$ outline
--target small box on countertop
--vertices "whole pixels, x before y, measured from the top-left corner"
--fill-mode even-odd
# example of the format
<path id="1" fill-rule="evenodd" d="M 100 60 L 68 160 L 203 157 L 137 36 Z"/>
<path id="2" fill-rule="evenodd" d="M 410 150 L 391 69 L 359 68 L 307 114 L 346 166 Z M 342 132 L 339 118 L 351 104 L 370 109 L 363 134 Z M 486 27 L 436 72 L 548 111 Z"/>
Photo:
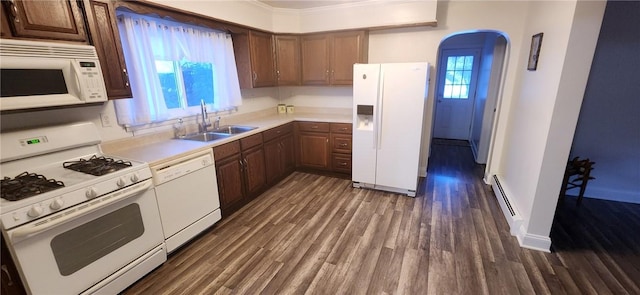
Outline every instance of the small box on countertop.
<path id="1" fill-rule="evenodd" d="M 287 112 L 287 109 L 285 104 L 278 104 L 277 109 L 277 110 L 279 114 L 283 114 Z"/>

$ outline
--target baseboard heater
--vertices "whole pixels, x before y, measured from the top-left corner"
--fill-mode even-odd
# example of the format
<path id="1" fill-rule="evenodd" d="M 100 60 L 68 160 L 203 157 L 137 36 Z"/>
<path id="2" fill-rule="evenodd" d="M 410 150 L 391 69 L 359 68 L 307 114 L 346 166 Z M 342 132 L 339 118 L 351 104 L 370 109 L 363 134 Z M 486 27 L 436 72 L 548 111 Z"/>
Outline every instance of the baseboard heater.
<path id="1" fill-rule="evenodd" d="M 523 220 L 518 211 L 512 204 L 508 196 L 500 182 L 498 175 L 493 175 L 492 187 L 498 201 L 500 205 L 502 211 L 507 221 L 510 226 L 510 230 L 511 234 L 515 236 L 523 221 Z"/>

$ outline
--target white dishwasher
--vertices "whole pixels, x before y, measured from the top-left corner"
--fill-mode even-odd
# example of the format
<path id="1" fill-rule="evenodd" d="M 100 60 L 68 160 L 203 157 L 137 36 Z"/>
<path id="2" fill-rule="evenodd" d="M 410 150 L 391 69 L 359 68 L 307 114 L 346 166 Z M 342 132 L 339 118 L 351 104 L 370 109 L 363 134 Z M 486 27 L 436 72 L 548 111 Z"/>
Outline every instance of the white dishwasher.
<path id="1" fill-rule="evenodd" d="M 167 250 L 170 253 L 221 219 L 221 215 L 216 174 L 212 149 L 200 152 L 156 166 L 151 167 L 156 188 L 156 194 Z"/>

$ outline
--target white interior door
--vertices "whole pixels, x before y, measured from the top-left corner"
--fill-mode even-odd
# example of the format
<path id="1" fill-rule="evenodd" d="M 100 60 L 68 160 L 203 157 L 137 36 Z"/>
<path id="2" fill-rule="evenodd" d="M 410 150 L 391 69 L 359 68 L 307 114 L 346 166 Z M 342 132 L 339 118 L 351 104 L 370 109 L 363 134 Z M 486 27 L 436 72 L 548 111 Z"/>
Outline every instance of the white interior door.
<path id="1" fill-rule="evenodd" d="M 473 106 L 475 99 L 477 77 L 480 54 L 480 49 L 443 49 L 441 55 L 438 72 L 438 83 L 436 95 L 436 112 L 434 126 L 434 137 L 439 138 L 468 140 L 469 136 L 472 117 Z"/>

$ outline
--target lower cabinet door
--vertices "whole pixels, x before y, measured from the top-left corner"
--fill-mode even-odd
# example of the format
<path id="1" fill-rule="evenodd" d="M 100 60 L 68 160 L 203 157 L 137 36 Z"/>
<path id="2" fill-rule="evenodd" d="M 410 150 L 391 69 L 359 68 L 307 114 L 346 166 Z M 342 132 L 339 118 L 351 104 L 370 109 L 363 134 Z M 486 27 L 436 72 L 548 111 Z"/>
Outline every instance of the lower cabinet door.
<path id="1" fill-rule="evenodd" d="M 241 206 L 244 196 L 242 185 L 242 169 L 241 158 L 239 154 L 216 162 L 216 170 L 221 207 L 223 215 L 228 216 L 229 211 L 234 211 L 234 206 Z"/>
<path id="2" fill-rule="evenodd" d="M 257 148 L 253 149 L 243 152 L 244 173 L 246 177 L 246 189 L 248 197 L 254 197 L 261 193 L 264 189 L 266 185 L 265 162 L 265 157 L 262 145 Z"/>
<path id="3" fill-rule="evenodd" d="M 266 177 L 267 183 L 271 184 L 278 180 L 283 172 L 280 156 L 281 152 L 281 147 L 279 139 L 275 139 L 264 144 L 265 164 Z"/>
<path id="4" fill-rule="evenodd" d="M 299 139 L 300 166 L 310 168 L 325 170 L 330 169 L 330 160 L 329 135 L 328 133 L 312 132 L 300 132 Z"/>
<path id="5" fill-rule="evenodd" d="M 334 153 L 332 156 L 332 163 L 333 171 L 341 173 L 350 174 L 351 174 L 352 170 L 352 162 L 351 155 L 347 154 L 342 154 Z"/>

